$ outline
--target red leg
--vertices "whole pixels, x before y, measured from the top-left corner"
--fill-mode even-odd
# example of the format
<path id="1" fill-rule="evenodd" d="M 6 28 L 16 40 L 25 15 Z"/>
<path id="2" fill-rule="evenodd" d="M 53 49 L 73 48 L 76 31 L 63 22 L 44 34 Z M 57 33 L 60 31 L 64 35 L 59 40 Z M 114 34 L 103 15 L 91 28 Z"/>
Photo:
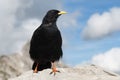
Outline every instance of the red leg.
<path id="1" fill-rule="evenodd" d="M 57 70 L 55 65 L 54 62 L 51 62 L 52 66 L 52 72 L 50 74 L 54 73 L 55 76 L 56 74 L 56 72 L 61 72 Z"/>
<path id="2" fill-rule="evenodd" d="M 38 67 L 38 62 L 37 64 L 34 71 L 32 72 L 34 73 L 38 73 L 38 69 L 37 71 Z"/>

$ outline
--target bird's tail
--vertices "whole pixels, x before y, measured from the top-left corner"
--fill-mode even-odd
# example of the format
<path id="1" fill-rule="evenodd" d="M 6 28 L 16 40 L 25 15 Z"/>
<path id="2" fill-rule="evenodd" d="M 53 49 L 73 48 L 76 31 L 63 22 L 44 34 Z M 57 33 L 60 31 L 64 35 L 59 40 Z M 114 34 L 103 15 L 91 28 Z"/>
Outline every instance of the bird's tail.
<path id="1" fill-rule="evenodd" d="M 34 62 L 32 66 L 32 70 L 35 70 L 35 68 L 37 65 L 38 64 L 37 72 L 38 71 L 40 71 L 44 69 L 51 68 L 51 62 L 47 62 L 45 63 L 39 64 L 35 62 Z"/>

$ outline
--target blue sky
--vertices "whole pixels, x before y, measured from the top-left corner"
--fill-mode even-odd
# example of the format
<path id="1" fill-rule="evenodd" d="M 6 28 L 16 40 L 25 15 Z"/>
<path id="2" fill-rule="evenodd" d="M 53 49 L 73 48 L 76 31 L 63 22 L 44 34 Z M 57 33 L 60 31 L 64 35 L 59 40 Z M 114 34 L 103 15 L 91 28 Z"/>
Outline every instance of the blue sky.
<path id="1" fill-rule="evenodd" d="M 94 55 L 98 53 L 104 52 L 114 47 L 120 47 L 120 44 L 118 44 L 120 40 L 118 39 L 120 39 L 119 35 L 120 33 L 118 32 L 116 32 L 108 36 L 102 37 L 104 38 L 96 39 L 88 40 L 84 40 L 82 36 L 81 38 L 81 32 L 86 25 L 88 20 L 91 16 L 92 15 L 95 13 L 97 13 L 101 14 L 105 12 L 105 11 L 109 11 L 111 8 L 116 7 L 120 7 L 120 1 L 118 0 L 98 0 L 100 1 L 96 0 L 76 0 L 68 1 L 67 0 L 63 1 L 64 3 L 65 9 L 70 12 L 77 11 L 81 12 L 80 13 L 80 16 L 78 18 L 78 22 L 80 23 L 76 23 L 81 25 L 76 25 L 79 26 L 79 27 L 77 31 L 76 29 L 72 36 L 71 33 L 70 35 L 75 38 L 70 40 L 69 39 L 69 43 L 70 47 L 69 45 L 70 48 L 65 49 L 64 51 L 66 55 L 65 54 L 65 58 L 67 55 L 68 57 L 67 56 L 68 61 L 66 61 L 70 63 L 71 64 L 75 64 L 73 65 L 80 63 L 84 61 L 90 60 L 92 57 Z M 68 56 L 69 54 L 71 56 Z M 70 33 L 70 31 L 68 32 Z"/>
<path id="2" fill-rule="evenodd" d="M 67 41 L 68 41 L 68 46 L 62 49 L 64 50 L 64 57 L 63 60 L 65 60 L 68 64 L 73 66 L 81 63 L 92 63 L 100 66 L 105 68 L 120 73 L 120 69 L 117 68 L 120 67 L 120 66 L 118 66 L 120 64 L 119 60 L 117 56 L 120 56 L 120 31 L 118 27 L 118 30 L 116 30 L 114 31 L 115 28 L 115 25 L 113 25 L 111 28 L 112 30 L 109 29 L 107 31 L 106 30 L 104 30 L 104 28 L 107 29 L 106 27 L 108 27 L 107 24 L 111 23 L 109 22 L 109 19 L 107 19 L 108 20 L 106 24 L 106 21 L 105 22 L 104 21 L 103 22 L 100 19 L 103 19 L 104 20 L 105 17 L 107 16 L 107 14 L 111 15 L 113 17 L 111 13 L 112 13 L 112 10 L 113 8 L 120 8 L 120 4 L 119 4 L 120 2 L 119 0 L 72 0 L 72 1 L 67 1 L 67 0 L 63 1 L 64 2 L 64 6 L 65 8 L 68 11 L 68 15 L 70 12 L 75 12 L 75 11 L 79 13 L 78 17 L 76 18 L 77 20 L 76 22 L 77 22 L 77 24 L 76 27 L 73 27 L 77 29 L 73 29 L 73 30 L 71 30 L 67 28 L 68 30 L 64 30 L 62 31 L 63 32 L 63 36 L 67 37 Z M 84 38 L 84 35 L 81 34 L 82 34 L 85 28 L 85 27 L 91 27 L 91 25 L 94 25 L 94 23 L 96 23 L 97 22 L 98 24 L 95 24 L 96 26 L 95 26 L 97 28 L 97 27 L 102 27 L 102 28 L 100 28 L 100 33 L 101 33 L 101 36 L 98 35 L 98 36 L 90 37 L 90 35 L 88 34 L 87 39 Z M 95 20 L 94 20 L 93 15 L 95 15 L 100 16 L 95 18 Z M 99 26 L 99 22 L 98 21 L 101 21 L 101 23 L 100 26 Z M 101 32 L 103 32 L 104 33 L 105 32 L 106 34 L 104 34 L 103 36 Z M 93 29 L 94 27 L 90 28 L 93 29 L 93 32 L 94 32 L 94 29 Z M 93 33 L 93 36 L 94 34 L 97 34 L 97 32 L 96 33 Z M 120 13 L 119 12 L 117 12 L 120 15 Z M 114 22 L 114 20 L 110 20 Z M 98 21 L 95 21 L 95 20 L 98 20 Z M 102 24 L 103 26 L 101 26 L 101 24 Z M 98 33 L 99 33 L 99 30 L 98 30 Z M 120 16 L 118 16 L 120 18 Z M 96 31 L 97 29 L 95 29 Z M 106 32 L 108 32 L 107 34 Z M 94 23 L 91 23 L 94 22 Z M 111 26 L 112 24 L 110 25 Z M 120 27 L 120 25 L 119 26 Z"/>
<path id="3" fill-rule="evenodd" d="M 120 5 L 120 1 L 118 0 L 66 0 L 52 0 L 50 3 L 50 0 L 13 0 L 11 1 L 7 0 L 5 1 L 1 1 L 0 4 L 3 7 L 0 7 L 0 28 L 1 26 L 0 33 L 0 45 L 1 43 L 0 50 L 0 54 L 8 54 L 17 52 L 21 52 L 22 50 L 23 45 L 31 38 L 33 32 L 41 23 L 43 17 L 47 11 L 51 9 L 55 9 L 64 10 L 68 12 L 68 14 L 62 15 L 58 20 L 58 26 L 60 30 L 63 37 L 63 50 L 64 54 L 63 61 L 72 66 L 83 63 L 87 63 L 87 62 L 96 64 L 114 71 L 116 72 L 120 72 L 120 68 L 119 70 L 120 64 L 120 35 Z M 111 64 L 114 64 L 111 66 L 107 66 Z"/>

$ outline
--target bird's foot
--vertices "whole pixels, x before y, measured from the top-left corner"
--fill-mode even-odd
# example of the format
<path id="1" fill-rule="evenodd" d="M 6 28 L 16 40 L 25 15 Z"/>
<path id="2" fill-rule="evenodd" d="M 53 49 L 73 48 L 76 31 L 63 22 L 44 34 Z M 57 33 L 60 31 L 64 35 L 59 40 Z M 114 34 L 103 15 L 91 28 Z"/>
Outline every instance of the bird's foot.
<path id="1" fill-rule="evenodd" d="M 38 70 L 35 69 L 33 72 L 34 73 L 38 73 Z"/>
<path id="2" fill-rule="evenodd" d="M 58 72 L 60 73 L 61 72 L 56 69 L 56 68 L 52 68 L 52 72 L 49 73 L 52 74 L 53 73 L 55 77 L 57 71 Z"/>
<path id="3" fill-rule="evenodd" d="M 34 70 L 33 73 L 38 73 L 38 71 Z"/>

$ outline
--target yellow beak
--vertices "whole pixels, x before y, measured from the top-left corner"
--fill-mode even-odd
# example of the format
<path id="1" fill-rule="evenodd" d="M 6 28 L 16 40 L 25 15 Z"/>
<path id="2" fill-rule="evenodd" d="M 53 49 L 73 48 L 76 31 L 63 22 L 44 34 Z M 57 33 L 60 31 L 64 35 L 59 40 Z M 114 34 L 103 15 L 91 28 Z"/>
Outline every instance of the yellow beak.
<path id="1" fill-rule="evenodd" d="M 68 12 L 62 11 L 61 11 L 57 14 L 61 15 L 62 14 L 66 14 Z"/>

